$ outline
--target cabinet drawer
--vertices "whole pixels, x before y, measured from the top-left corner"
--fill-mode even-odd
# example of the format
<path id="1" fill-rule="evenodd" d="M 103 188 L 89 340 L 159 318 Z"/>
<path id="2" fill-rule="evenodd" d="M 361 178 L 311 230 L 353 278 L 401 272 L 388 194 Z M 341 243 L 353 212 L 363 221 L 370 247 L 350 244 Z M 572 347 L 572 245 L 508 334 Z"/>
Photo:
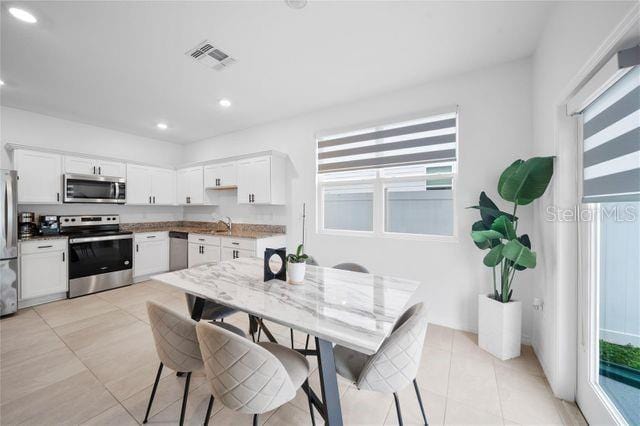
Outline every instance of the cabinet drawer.
<path id="1" fill-rule="evenodd" d="M 220 237 L 216 236 L 201 234 L 191 234 L 191 232 L 188 236 L 188 240 L 190 243 L 205 244 L 205 245 L 220 246 Z"/>
<path id="2" fill-rule="evenodd" d="M 164 231 L 160 232 L 153 232 L 135 233 L 135 241 L 138 242 L 152 240 L 160 240 L 160 241 L 169 239 L 168 238 L 168 233 L 167 231 Z"/>
<path id="3" fill-rule="evenodd" d="M 59 238 L 61 239 L 43 240 L 29 241 L 25 241 L 20 243 L 20 250 L 21 254 L 29 254 L 46 252 L 57 251 L 66 251 L 67 247 L 67 238 Z"/>
<path id="4" fill-rule="evenodd" d="M 225 247 L 243 250 L 247 250 L 255 252 L 256 245 L 256 241 L 252 239 L 242 238 L 233 238 L 221 237 L 222 247 Z"/>

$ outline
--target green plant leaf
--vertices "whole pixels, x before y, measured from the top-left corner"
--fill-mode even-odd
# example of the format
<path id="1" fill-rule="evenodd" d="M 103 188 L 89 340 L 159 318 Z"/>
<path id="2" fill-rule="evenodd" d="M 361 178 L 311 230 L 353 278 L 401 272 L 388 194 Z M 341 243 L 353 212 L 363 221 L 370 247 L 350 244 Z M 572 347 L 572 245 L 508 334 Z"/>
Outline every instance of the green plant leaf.
<path id="1" fill-rule="evenodd" d="M 505 216 L 497 217 L 491 226 L 491 229 L 497 231 L 503 235 L 504 235 L 506 239 L 511 240 L 516 238 L 516 234 L 514 226 L 512 222 Z"/>
<path id="2" fill-rule="evenodd" d="M 296 254 L 299 258 L 302 254 L 304 249 L 303 244 L 299 244 L 296 251 Z"/>
<path id="3" fill-rule="evenodd" d="M 513 239 L 506 244 L 502 251 L 502 255 L 507 259 L 511 260 L 516 266 L 523 266 L 527 268 L 535 268 L 536 264 L 536 253 L 532 251 L 524 245 L 517 239 Z"/>
<path id="4" fill-rule="evenodd" d="M 517 160 L 513 163 L 501 174 L 498 185 L 498 191 L 501 197 L 507 201 L 513 202 L 518 205 L 525 205 L 529 204 L 534 200 L 542 196 L 546 190 L 553 174 L 553 157 L 534 157 L 526 161 Z"/>
<path id="5" fill-rule="evenodd" d="M 529 249 L 531 249 L 531 243 L 527 234 L 523 234 L 522 236 L 518 237 L 518 241 L 520 241 L 523 245 Z M 508 260 L 507 259 L 507 263 L 510 267 L 514 267 L 516 270 L 521 271 L 528 269 L 524 266 L 520 265 L 514 265 L 512 261 Z"/>
<path id="6" fill-rule="evenodd" d="M 487 242 L 491 240 L 504 238 L 501 233 L 494 230 L 482 230 L 480 231 L 472 231 L 471 234 L 473 240 L 478 243 L 482 243 Z"/>
<path id="7" fill-rule="evenodd" d="M 498 265 L 503 259 L 502 251 L 504 247 L 504 244 L 499 244 L 491 249 L 485 256 L 483 260 L 484 265 L 488 267 L 494 267 Z"/>
<path id="8" fill-rule="evenodd" d="M 480 210 L 481 219 L 484 224 L 486 229 L 489 229 L 496 218 L 504 215 L 513 221 L 518 219 L 511 214 L 501 211 L 493 201 L 488 197 L 484 191 L 482 191 L 479 197 L 479 201 L 478 205 L 467 207 Z"/>
<path id="9" fill-rule="evenodd" d="M 487 230 L 484 225 L 482 221 L 482 220 L 475 222 L 472 226 L 472 232 L 476 231 L 480 231 Z M 490 248 L 492 245 L 491 241 L 485 241 L 481 243 L 474 241 L 474 243 L 479 249 L 484 250 Z"/>

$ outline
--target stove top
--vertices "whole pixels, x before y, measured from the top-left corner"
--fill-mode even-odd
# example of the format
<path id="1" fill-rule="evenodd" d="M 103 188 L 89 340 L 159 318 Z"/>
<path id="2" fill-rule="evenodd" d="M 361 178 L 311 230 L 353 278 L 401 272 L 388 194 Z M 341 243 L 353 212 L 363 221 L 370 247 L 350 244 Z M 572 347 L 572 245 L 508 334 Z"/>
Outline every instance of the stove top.
<path id="1" fill-rule="evenodd" d="M 60 226 L 60 234 L 72 237 L 87 237 L 104 236 L 132 234 L 132 231 L 121 231 L 119 225 L 119 215 L 93 215 L 91 216 L 60 216 L 59 220 Z"/>

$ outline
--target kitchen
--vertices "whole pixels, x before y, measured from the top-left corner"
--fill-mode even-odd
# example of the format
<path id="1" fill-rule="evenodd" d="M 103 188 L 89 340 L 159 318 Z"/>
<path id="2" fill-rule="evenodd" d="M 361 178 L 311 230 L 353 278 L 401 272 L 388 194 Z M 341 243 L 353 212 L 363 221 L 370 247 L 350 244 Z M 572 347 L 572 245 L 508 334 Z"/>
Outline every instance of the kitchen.
<path id="1" fill-rule="evenodd" d="M 237 204 L 258 205 L 282 205 L 285 201 L 286 155 L 273 151 L 232 158 L 217 159 L 174 169 L 67 153 L 28 149 L 8 144 L 16 171 L 3 171 L 3 182 L 7 230 L 18 227 L 18 235 L 9 234 L 4 252 L 18 255 L 4 259 L 17 278 L 12 282 L 3 280 L 2 295 L 16 294 L 2 299 L 2 315 L 13 313 L 19 307 L 26 307 L 61 299 L 76 297 L 140 282 L 157 273 L 248 256 L 260 256 L 266 247 L 280 247 L 286 245 L 285 226 L 275 225 L 232 223 L 230 218 L 217 221 L 182 221 L 122 223 L 118 214 L 46 214 L 57 206 L 75 205 L 78 212 L 86 205 L 111 206 L 116 213 L 118 206 L 147 206 L 150 210 L 155 206 L 215 206 L 221 190 L 237 197 Z M 36 205 L 46 213 L 37 215 L 28 211 L 29 205 Z"/>

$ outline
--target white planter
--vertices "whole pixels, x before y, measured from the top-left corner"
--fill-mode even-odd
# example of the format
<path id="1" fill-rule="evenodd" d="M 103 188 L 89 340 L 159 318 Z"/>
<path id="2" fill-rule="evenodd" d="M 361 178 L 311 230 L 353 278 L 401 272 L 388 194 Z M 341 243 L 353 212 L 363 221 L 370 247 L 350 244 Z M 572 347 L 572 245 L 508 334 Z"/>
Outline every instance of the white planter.
<path id="1" fill-rule="evenodd" d="M 508 303 L 501 303 L 485 295 L 479 295 L 478 302 L 478 343 L 480 347 L 500 359 L 505 360 L 519 356 L 521 347 L 521 337 L 522 303 L 519 301 L 512 301 Z"/>
<path id="2" fill-rule="evenodd" d="M 287 274 L 289 283 L 294 284 L 298 284 L 303 283 L 306 269 L 306 263 L 302 262 L 303 263 L 294 263 L 288 262 L 287 267 Z"/>

